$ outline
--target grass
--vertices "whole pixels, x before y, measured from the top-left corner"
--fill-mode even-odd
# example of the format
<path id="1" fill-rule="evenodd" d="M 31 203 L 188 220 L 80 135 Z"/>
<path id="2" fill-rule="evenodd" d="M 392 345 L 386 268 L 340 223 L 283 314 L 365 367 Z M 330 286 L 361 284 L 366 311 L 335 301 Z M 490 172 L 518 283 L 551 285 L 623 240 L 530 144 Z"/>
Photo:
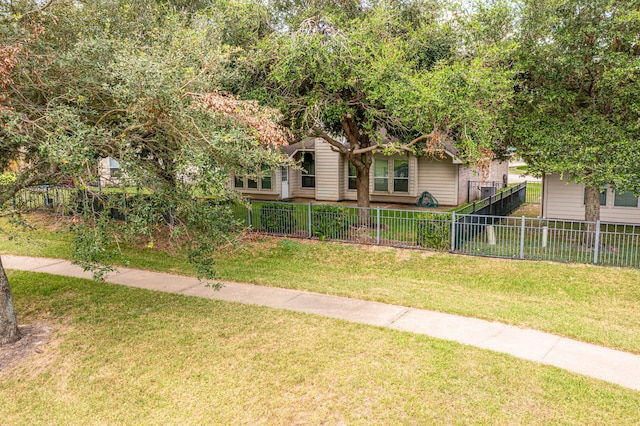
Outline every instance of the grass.
<path id="1" fill-rule="evenodd" d="M 640 393 L 557 369 L 475 348 L 411 334 L 286 311 L 166 294 L 37 273 L 13 272 L 10 277 L 22 323 L 45 322 L 54 325 L 54 343 L 18 367 L 2 374 L 0 382 L 0 416 L 3 424 L 124 424 L 602 424 L 640 424 Z"/>
<path id="2" fill-rule="evenodd" d="M 252 240 L 242 247 L 221 249 L 216 256 L 217 272 L 221 280 L 255 283 L 260 285 L 298 289 L 433 310 L 497 321 L 548 332 L 635 353 L 640 352 L 640 270 L 598 267 L 586 265 L 517 261 L 452 255 L 441 253 L 273 238 Z M 57 231 L 41 229 L 31 234 L 32 244 L 0 240 L 0 253 L 7 253 L 68 258 L 70 254 L 68 234 L 61 228 Z M 187 274 L 194 272 L 181 254 L 142 247 L 126 247 L 125 253 L 132 267 Z"/>
<path id="3" fill-rule="evenodd" d="M 517 166 L 513 166 L 509 167 L 509 173 L 512 174 L 526 175 L 528 172 L 528 165 L 521 165 Z"/>
<path id="4" fill-rule="evenodd" d="M 529 203 L 537 203 L 537 204 L 541 203 L 542 191 L 542 182 L 527 182 L 527 187 L 526 202 Z"/>

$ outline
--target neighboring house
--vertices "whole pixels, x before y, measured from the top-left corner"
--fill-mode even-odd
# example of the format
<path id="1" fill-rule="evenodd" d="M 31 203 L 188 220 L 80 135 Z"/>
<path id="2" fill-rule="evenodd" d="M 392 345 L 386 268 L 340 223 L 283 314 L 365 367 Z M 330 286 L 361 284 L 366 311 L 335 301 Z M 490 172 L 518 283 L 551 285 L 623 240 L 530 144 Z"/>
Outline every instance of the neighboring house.
<path id="1" fill-rule="evenodd" d="M 552 174 L 543 177 L 542 202 L 542 217 L 548 219 L 585 220 L 585 186 L 569 180 L 568 176 L 561 178 L 560 174 Z M 600 221 L 607 222 L 640 224 L 640 209 L 637 196 L 630 192 L 620 192 L 608 186 L 602 188 L 600 203 Z"/>
<path id="2" fill-rule="evenodd" d="M 110 157 L 106 157 L 101 159 L 99 163 L 99 184 L 103 187 L 119 183 L 118 179 L 120 175 L 120 165 L 117 160 Z"/>
<path id="3" fill-rule="evenodd" d="M 282 167 L 276 170 L 265 170 L 262 178 L 232 177 L 231 186 L 238 190 L 246 197 L 263 200 L 285 200 L 293 198 L 306 198 L 321 201 L 334 202 L 346 200 L 357 201 L 355 168 L 351 166 L 343 155 L 333 150 L 331 146 L 320 138 L 308 138 L 302 141 L 282 148 L 285 153 L 299 162 L 302 170 L 289 167 Z M 415 204 L 418 197 L 425 191 L 430 192 L 442 206 L 455 206 L 467 202 L 469 195 L 469 180 L 480 180 L 477 171 L 463 165 L 454 152 L 445 151 L 443 158 L 397 154 L 392 156 L 375 155 L 370 175 L 370 201 L 377 202 Z M 492 163 L 487 182 L 495 181 L 504 182 L 508 173 L 508 163 L 496 161 Z"/>

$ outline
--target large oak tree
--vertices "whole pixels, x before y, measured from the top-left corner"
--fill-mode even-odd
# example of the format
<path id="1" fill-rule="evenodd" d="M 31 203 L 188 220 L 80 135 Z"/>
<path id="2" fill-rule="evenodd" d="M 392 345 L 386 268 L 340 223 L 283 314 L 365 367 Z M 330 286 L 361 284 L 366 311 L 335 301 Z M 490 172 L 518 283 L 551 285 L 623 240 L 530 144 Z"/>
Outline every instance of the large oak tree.
<path id="1" fill-rule="evenodd" d="M 228 235 L 234 224 L 223 202 L 233 196 L 227 188 L 229 172 L 256 175 L 264 165 L 276 165 L 279 161 L 276 151 L 262 148 L 284 144 L 286 135 L 274 121 L 277 114 L 250 101 L 240 101 L 218 90 L 228 73 L 226 67 L 230 53 L 222 41 L 226 37 L 205 12 L 187 14 L 150 2 L 121 0 L 80 3 L 60 0 L 43 4 L 27 1 L 0 1 L 0 172 L 11 163 L 19 163 L 15 178 L 0 183 L 0 214 L 13 195 L 32 185 L 72 180 L 80 192 L 77 213 L 82 219 L 75 229 L 75 259 L 81 265 L 102 274 L 118 253 L 114 230 L 153 238 L 155 228 L 164 225 L 171 227 L 171 235 L 187 241 L 189 256 L 205 279 L 213 277 L 211 253 L 216 243 Z M 9 283 L 0 262 L 0 345 L 19 338 Z M 98 161 L 110 155 L 121 163 L 120 196 L 105 197 L 90 186 L 98 177 Z M 112 207 L 121 207 L 125 192 L 135 200 L 126 205 L 128 221 L 115 224 L 105 213 Z M 213 197 L 216 203 L 193 203 L 195 196 Z"/>
<path id="2" fill-rule="evenodd" d="M 369 207 L 369 175 L 374 152 L 390 153 L 407 151 L 417 155 L 438 153 L 447 143 L 455 146 L 464 160 L 477 161 L 482 154 L 492 156 L 502 139 L 500 117 L 509 104 L 509 70 L 502 67 L 500 56 L 476 39 L 474 44 L 456 31 L 451 10 L 445 10 L 440 3 L 420 1 L 380 1 L 360 4 L 337 12 L 330 8 L 321 10 L 311 9 L 315 15 L 289 20 L 300 24 L 273 33 L 258 45 L 254 54 L 244 62 L 250 76 L 244 96 L 259 97 L 282 110 L 291 127 L 300 137 L 314 135 L 322 138 L 345 157 L 356 169 L 358 206 Z"/>

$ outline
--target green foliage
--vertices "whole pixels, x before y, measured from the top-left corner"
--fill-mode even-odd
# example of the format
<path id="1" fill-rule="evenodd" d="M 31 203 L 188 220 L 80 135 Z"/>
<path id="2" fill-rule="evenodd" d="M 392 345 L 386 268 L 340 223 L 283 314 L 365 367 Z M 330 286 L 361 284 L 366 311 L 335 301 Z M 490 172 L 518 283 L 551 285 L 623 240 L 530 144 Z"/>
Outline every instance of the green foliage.
<path id="1" fill-rule="evenodd" d="M 440 214 L 421 213 L 415 216 L 416 231 L 415 232 L 415 241 L 419 246 L 427 248 L 443 250 L 450 248 L 451 240 L 451 222 L 443 219 L 443 218 Z"/>
<path id="2" fill-rule="evenodd" d="M 72 242 L 74 262 L 86 270 L 91 270 L 93 274 L 94 279 L 99 279 L 115 269 L 111 266 L 117 261 L 122 264 L 125 261 L 121 257 L 120 249 L 113 239 L 112 228 L 114 226 L 108 218 L 103 217 L 90 224 L 77 224 L 72 228 L 73 234 L 73 238 Z"/>
<path id="3" fill-rule="evenodd" d="M 519 48 L 514 58 L 518 73 L 514 113 L 511 130 L 512 142 L 526 160 L 533 174 L 556 173 L 567 174 L 570 179 L 590 187 L 597 187 L 607 184 L 621 190 L 640 191 L 640 152 L 637 148 L 640 131 L 640 70 L 637 65 L 640 52 L 637 46 L 637 35 L 640 30 L 640 17 L 637 10 L 637 1 L 601 0 L 589 2 L 574 0 L 550 2 L 523 1 L 521 13 L 521 30 L 518 35 Z M 600 209 L 597 200 L 593 199 L 593 209 L 586 210 L 596 212 Z"/>
<path id="4" fill-rule="evenodd" d="M 510 45 L 486 40 L 489 35 L 484 34 L 472 43 L 455 33 L 460 24 L 456 14 L 443 3 L 420 1 L 341 2 L 345 7 L 334 9 L 335 2 L 295 2 L 276 2 L 276 9 L 299 10 L 292 21 L 286 13 L 283 18 L 296 24 L 273 33 L 257 44 L 255 54 L 239 62 L 246 70 L 245 96 L 256 97 L 282 110 L 292 130 L 302 137 L 311 133 L 322 137 L 354 165 L 359 184 L 358 205 L 368 206 L 368 172 L 372 163 L 372 148 L 378 146 L 378 152 L 387 155 L 398 153 L 431 154 L 442 152 L 442 143 L 456 145 L 461 159 L 472 163 L 503 150 L 503 117 L 511 105 L 513 71 L 507 68 Z"/>
<path id="5" fill-rule="evenodd" d="M 232 62 L 253 37 L 267 34 L 265 8 L 249 2 L 214 2 L 211 10 L 200 10 L 201 3 L 187 9 L 179 2 L 161 4 L 131 0 L 100 1 L 85 3 L 51 2 L 44 11 L 38 11 L 34 2 L 0 2 L 0 103 L 0 171 L 15 162 L 20 166 L 18 176 L 9 184 L 0 183 L 0 206 L 24 188 L 44 182 L 74 181 L 81 191 L 72 209 L 85 225 L 77 227 L 77 253 L 84 266 L 106 271 L 98 263 L 111 261 L 120 254 L 108 235 L 109 227 L 102 223 L 110 218 L 120 219 L 128 237 L 141 236 L 152 242 L 154 233 L 164 228 L 174 237 L 192 241 L 186 245 L 204 278 L 213 277 L 211 255 L 215 245 L 226 240 L 221 235 L 236 228 L 221 209 L 192 202 L 197 195 L 224 201 L 236 196 L 227 188 L 229 172 L 241 175 L 255 174 L 264 166 L 273 166 L 281 161 L 277 152 L 263 149 L 258 130 L 237 117 L 237 108 L 216 108 L 204 100 L 203 93 L 217 93 L 235 80 Z M 99 178 L 99 160 L 106 157 L 114 157 L 121 165 L 119 180 L 111 183 L 121 191 L 107 194 L 92 186 Z M 255 119 L 267 121 L 255 107 Z M 135 187 L 135 195 L 126 192 Z"/>
<path id="6" fill-rule="evenodd" d="M 10 173 L 0 173 L 0 186 L 7 186 L 12 184 L 15 183 L 16 179 L 16 173 L 12 173 L 8 172 Z"/>
<path id="7" fill-rule="evenodd" d="M 312 229 L 313 235 L 318 237 L 322 240 L 327 239 L 344 239 L 348 234 L 348 230 L 354 223 L 356 218 L 348 207 L 332 206 L 328 205 L 312 206 Z"/>
<path id="8" fill-rule="evenodd" d="M 296 205 L 281 203 L 266 203 L 261 205 L 259 218 L 256 222 L 260 224 L 255 226 L 262 231 L 269 233 L 282 234 L 294 234 L 298 229 L 298 222 L 297 217 L 299 212 Z"/>

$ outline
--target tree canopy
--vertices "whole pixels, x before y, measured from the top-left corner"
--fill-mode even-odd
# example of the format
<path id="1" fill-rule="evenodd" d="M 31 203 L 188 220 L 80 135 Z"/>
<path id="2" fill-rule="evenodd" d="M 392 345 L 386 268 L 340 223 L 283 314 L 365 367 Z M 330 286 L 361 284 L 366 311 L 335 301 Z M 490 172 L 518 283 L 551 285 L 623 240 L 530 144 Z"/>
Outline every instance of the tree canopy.
<path id="1" fill-rule="evenodd" d="M 311 134 L 321 137 L 344 155 L 357 171 L 358 205 L 369 206 L 369 173 L 374 149 L 387 153 L 407 151 L 417 154 L 425 151 L 433 153 L 444 140 L 456 146 L 464 159 L 478 158 L 481 153 L 493 155 L 501 141 L 500 127 L 496 125 L 503 110 L 509 106 L 510 71 L 499 67 L 501 60 L 476 37 L 473 53 L 447 17 L 451 12 L 435 2 L 375 2 L 367 6 L 360 5 L 347 13 L 326 13 L 306 17 L 297 27 L 273 33 L 258 44 L 254 55 L 244 63 L 249 77 L 244 96 L 259 98 L 282 110 L 289 127 L 301 137 Z"/>
<path id="2" fill-rule="evenodd" d="M 143 235 L 152 240 L 157 226 L 170 225 L 172 237 L 188 236 L 189 255 L 204 278 L 213 278 L 211 252 L 216 243 L 225 238 L 234 223 L 224 201 L 236 196 L 228 188 L 228 173 L 258 174 L 263 166 L 279 165 L 280 157 L 274 148 L 286 142 L 287 132 L 277 124 L 279 113 L 250 101 L 242 101 L 225 92 L 222 84 L 229 73 L 227 66 L 232 49 L 225 44 L 224 26 L 211 25 L 206 11 L 190 14 L 154 3 L 125 0 L 80 3 L 73 2 L 50 2 L 41 6 L 32 2 L 0 2 L 0 170 L 16 160 L 20 164 L 15 179 L 0 185 L 0 206 L 25 187 L 71 180 L 75 183 L 82 201 L 77 204 L 76 214 L 83 215 L 83 221 L 76 226 L 75 254 L 77 263 L 101 273 L 118 253 L 114 230 Z M 106 157 L 116 158 L 121 165 L 120 190 L 107 197 L 95 190 L 92 185 L 98 178 L 98 161 Z M 127 205 L 128 222 L 114 225 L 106 213 L 115 205 L 121 205 L 126 192 L 143 194 Z M 0 267 L 2 290 L 2 315 L 7 301 L 8 283 Z M 194 203 L 194 197 L 210 197 L 210 202 Z M 2 342 L 8 333 L 2 322 Z"/>

